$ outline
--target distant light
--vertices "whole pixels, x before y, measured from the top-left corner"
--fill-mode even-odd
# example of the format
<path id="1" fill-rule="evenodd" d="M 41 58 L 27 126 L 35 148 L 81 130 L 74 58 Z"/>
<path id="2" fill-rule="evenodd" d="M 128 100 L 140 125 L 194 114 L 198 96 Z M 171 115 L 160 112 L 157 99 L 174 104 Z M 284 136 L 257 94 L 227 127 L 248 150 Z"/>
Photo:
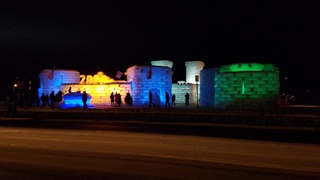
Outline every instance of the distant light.
<path id="1" fill-rule="evenodd" d="M 285 77 L 284 79 L 287 80 L 289 78 Z"/>

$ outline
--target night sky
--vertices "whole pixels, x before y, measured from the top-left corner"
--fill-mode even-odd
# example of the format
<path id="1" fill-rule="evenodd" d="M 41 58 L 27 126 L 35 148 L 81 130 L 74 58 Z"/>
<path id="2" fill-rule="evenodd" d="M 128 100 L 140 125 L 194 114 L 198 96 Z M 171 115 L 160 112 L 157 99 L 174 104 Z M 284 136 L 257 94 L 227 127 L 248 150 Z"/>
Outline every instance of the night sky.
<path id="1" fill-rule="evenodd" d="M 318 1 L 298 0 L 283 1 L 279 0 L 230 1 L 226 0 L 216 1 L 159 1 L 155 0 L 147 1 L 120 0 L 110 1 L 71 1 L 67 1 L 18 1 L 0 2 L 0 35 L 1 83 L 10 90 L 17 77 L 22 78 L 28 72 L 38 75 L 41 70 L 50 68 L 79 70 L 81 74 L 95 74 L 100 70 L 113 79 L 118 70 L 124 72 L 133 65 L 150 65 L 151 60 L 169 60 L 173 62 L 173 82 L 180 80 L 185 80 L 185 61 L 199 60 L 205 62 L 205 68 L 212 68 L 235 63 L 247 62 L 268 63 L 274 64 L 280 69 L 281 91 L 302 95 L 306 93 L 317 94 L 320 89 L 319 63 L 320 57 L 320 14 Z M 288 78 L 285 82 L 284 77 Z"/>

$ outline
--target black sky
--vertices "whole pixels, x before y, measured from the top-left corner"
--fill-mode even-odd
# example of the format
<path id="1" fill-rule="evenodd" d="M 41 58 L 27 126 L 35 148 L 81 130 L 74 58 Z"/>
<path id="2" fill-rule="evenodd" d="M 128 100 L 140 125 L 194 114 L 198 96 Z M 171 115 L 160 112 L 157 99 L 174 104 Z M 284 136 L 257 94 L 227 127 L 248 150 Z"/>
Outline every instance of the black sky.
<path id="1" fill-rule="evenodd" d="M 70 1 L 0 1 L 0 37 L 1 81 L 10 86 L 17 76 L 23 76 L 28 71 L 38 74 L 44 69 L 55 67 L 59 69 L 74 69 L 83 74 L 94 74 L 101 70 L 111 77 L 115 76 L 117 70 L 125 72 L 127 68 L 133 65 L 149 65 L 151 61 L 165 59 L 174 62 L 173 73 L 173 82 L 185 79 L 184 65 L 185 61 L 198 60 L 205 62 L 205 68 L 212 68 L 228 64 L 244 62 L 272 63 L 279 67 L 282 78 L 286 76 L 291 80 L 289 88 L 303 91 L 307 89 L 314 91 L 320 90 L 318 70 L 319 63 L 320 17 L 319 5 L 318 1 L 296 0 L 284 1 L 278 0 L 230 1 L 226 0 L 216 1 L 156 1 L 123 1 L 119 0 L 111 1 Z"/>

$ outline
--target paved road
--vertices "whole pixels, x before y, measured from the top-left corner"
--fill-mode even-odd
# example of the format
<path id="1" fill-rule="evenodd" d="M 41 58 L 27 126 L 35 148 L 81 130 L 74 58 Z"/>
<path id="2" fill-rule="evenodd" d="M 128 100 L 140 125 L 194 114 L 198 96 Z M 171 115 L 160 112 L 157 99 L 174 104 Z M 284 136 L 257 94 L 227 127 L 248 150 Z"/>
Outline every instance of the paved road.
<path id="1" fill-rule="evenodd" d="M 3 179 L 102 179 L 108 178 L 115 179 L 320 179 L 320 145 L 316 143 L 287 142 L 283 140 L 277 142 L 274 135 L 273 140 L 254 138 L 240 138 L 246 133 L 229 127 L 212 127 L 211 131 L 221 131 L 209 133 L 209 129 L 200 130 L 204 128 L 203 126 L 172 124 L 116 121 L 101 121 L 89 120 L 85 121 L 53 120 L 31 121 L 25 120 L 11 122 L 5 121 L 0 122 L 0 174 Z M 259 131 L 247 132 L 252 135 L 259 135 Z M 261 129 L 262 135 L 265 130 Z"/>

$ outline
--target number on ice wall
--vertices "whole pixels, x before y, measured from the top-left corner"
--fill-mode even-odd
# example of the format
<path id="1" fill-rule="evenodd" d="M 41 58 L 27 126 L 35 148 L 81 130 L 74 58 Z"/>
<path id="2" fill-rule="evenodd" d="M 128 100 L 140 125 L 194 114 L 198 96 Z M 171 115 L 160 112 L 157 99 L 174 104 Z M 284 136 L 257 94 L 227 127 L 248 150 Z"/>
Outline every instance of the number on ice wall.
<path id="1" fill-rule="evenodd" d="M 93 75 L 80 75 L 80 80 L 79 84 L 105 84 L 110 82 L 114 82 L 114 79 L 111 78 L 105 75 L 103 72 L 99 71 L 97 74 L 92 76 Z"/>

